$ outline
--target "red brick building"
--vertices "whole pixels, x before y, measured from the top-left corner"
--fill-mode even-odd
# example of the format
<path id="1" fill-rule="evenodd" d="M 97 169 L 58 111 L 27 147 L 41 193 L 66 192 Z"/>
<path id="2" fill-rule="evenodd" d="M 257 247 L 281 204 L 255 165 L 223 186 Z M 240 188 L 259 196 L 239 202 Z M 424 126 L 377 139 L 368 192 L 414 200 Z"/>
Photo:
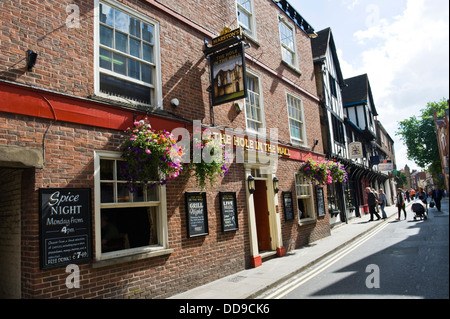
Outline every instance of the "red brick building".
<path id="1" fill-rule="evenodd" d="M 49 1 L 31 1 L 1 3 L 0 51 L 0 297 L 24 298 L 163 298 L 249 267 L 258 267 L 266 256 L 282 256 L 290 250 L 330 235 L 328 214 L 322 214 L 318 200 L 325 190 L 303 183 L 297 171 L 306 158 L 324 159 L 310 39 L 313 29 L 288 2 L 267 0 L 203 2 L 141 0 Z M 148 117 L 154 129 L 170 131 L 176 128 L 192 128 L 194 119 L 221 132 L 241 132 L 229 137 L 236 150 L 228 175 L 207 189 L 204 206 L 207 231 L 199 236 L 190 236 L 186 197 L 188 192 L 201 192 L 194 178 L 185 173 L 163 186 L 131 195 L 117 173 L 121 160 L 119 148 L 123 131 L 144 117 Z M 225 27 L 243 29 L 247 39 L 245 53 L 247 98 L 214 106 L 212 115 L 209 89 L 211 82 L 210 62 L 204 51 Z M 221 215 L 221 194 L 226 192 L 235 195 L 237 222 L 233 231 L 224 231 Z M 66 265 L 74 263 L 79 267 L 79 286 L 66 285 Z M 60 236 L 75 232 L 77 222 L 84 225 L 83 236 L 73 239 Z M 51 211 L 61 219 L 47 219 L 44 212 L 57 201 L 60 212 Z M 106 235 L 122 240 L 117 246 L 106 249 L 103 245 Z M 62 226 L 58 236 L 46 232 L 54 224 Z M 82 210 L 85 216 L 74 219 L 63 219 L 64 215 L 75 215 Z M 77 247 L 85 249 L 81 254 L 64 255 Z M 255 189 L 249 189 L 249 176 L 253 177 Z M 59 206 L 63 201 L 72 202 L 73 206 Z M 34 54 L 27 54 L 28 49 L 38 54 L 34 65 Z M 105 221 L 115 226 L 106 229 Z"/>

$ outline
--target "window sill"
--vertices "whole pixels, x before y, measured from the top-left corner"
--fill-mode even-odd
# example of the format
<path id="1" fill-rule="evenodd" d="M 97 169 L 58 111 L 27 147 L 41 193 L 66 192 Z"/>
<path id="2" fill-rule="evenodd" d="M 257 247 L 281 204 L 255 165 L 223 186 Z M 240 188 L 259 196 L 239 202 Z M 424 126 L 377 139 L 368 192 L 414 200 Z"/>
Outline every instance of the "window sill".
<path id="1" fill-rule="evenodd" d="M 161 248 L 163 249 L 158 249 L 150 251 L 146 251 L 138 253 L 131 255 L 117 255 L 117 257 L 110 257 L 106 259 L 96 261 L 92 264 L 92 268 L 99 268 L 119 264 L 135 261 L 166 255 L 172 254 L 174 251 L 174 249 L 167 249 Z"/>
<path id="2" fill-rule="evenodd" d="M 312 218 L 308 218 L 300 220 L 299 220 L 298 224 L 299 226 L 303 226 L 317 223 L 317 220 Z"/>
<path id="3" fill-rule="evenodd" d="M 295 72 L 299 77 L 302 76 L 302 72 L 296 67 L 288 63 L 283 60 L 281 62 L 284 66 L 288 67 L 291 71 Z"/>

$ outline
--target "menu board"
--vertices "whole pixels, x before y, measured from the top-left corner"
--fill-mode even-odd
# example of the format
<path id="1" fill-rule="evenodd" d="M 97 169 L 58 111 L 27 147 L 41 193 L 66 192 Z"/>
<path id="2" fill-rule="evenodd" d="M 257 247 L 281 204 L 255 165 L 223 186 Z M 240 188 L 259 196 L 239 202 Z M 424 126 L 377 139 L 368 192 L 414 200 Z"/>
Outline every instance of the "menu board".
<path id="1" fill-rule="evenodd" d="M 239 229 L 238 222 L 238 216 L 236 196 L 235 192 L 219 192 L 220 203 L 222 223 L 222 231 L 225 232 L 234 231 Z"/>
<path id="2" fill-rule="evenodd" d="M 321 187 L 317 187 L 316 190 L 317 206 L 318 212 L 318 216 L 325 216 L 326 213 L 325 208 L 324 197 L 323 188 Z"/>
<path id="3" fill-rule="evenodd" d="M 288 192 L 282 192 L 283 203 L 285 215 L 285 220 L 288 221 L 294 220 L 294 212 L 292 196 L 292 192 L 290 191 Z"/>
<path id="4" fill-rule="evenodd" d="M 87 188 L 46 188 L 39 190 L 40 206 L 40 263 L 42 269 L 47 269 L 59 267 L 71 264 L 77 264 L 89 262 L 92 258 L 91 214 L 91 189 Z"/>
<path id="5" fill-rule="evenodd" d="M 193 237 L 204 236 L 209 234 L 208 225 L 208 217 L 206 196 L 206 192 L 186 192 L 185 195 L 186 208 L 187 218 L 187 223 L 188 237 L 192 238 Z"/>

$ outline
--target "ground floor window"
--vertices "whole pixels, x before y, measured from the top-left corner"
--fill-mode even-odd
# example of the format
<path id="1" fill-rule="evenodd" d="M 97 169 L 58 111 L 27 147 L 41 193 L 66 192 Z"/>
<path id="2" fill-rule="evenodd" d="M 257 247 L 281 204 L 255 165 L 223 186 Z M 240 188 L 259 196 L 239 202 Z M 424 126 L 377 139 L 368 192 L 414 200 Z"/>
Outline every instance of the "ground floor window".
<path id="1" fill-rule="evenodd" d="M 168 248 L 167 225 L 167 216 L 165 186 L 142 184 L 137 191 L 131 192 L 127 183 L 120 175 L 120 168 L 122 161 L 119 153 L 111 152 L 95 152 L 95 187 L 96 221 L 95 227 L 96 233 L 96 254 L 102 259 L 106 259 L 139 253 L 152 252 Z"/>
<path id="2" fill-rule="evenodd" d="M 158 245 L 157 215 L 157 211 L 155 207 L 140 207 L 136 208 L 101 209 L 101 227 L 102 253 L 154 245 Z"/>
<path id="3" fill-rule="evenodd" d="M 316 219 L 315 211 L 314 206 L 312 185 L 304 183 L 303 178 L 301 174 L 295 173 L 295 184 L 299 219 L 301 222 L 306 221 L 312 221 Z"/>

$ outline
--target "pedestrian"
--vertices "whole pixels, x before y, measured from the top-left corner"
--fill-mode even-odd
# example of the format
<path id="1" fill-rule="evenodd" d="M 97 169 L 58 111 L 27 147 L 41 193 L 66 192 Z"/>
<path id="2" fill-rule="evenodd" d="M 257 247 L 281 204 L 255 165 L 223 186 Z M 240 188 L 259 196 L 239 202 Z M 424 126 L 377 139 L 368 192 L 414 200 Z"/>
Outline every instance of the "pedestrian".
<path id="1" fill-rule="evenodd" d="M 407 201 L 408 201 L 409 204 L 410 201 L 410 193 L 408 189 L 405 193 Z"/>
<path id="2" fill-rule="evenodd" d="M 379 213 L 379 209 L 378 205 L 379 201 L 379 196 L 377 191 L 373 188 L 371 188 L 372 193 L 375 195 L 375 199 L 377 204 L 375 206 L 376 212 Z"/>
<path id="3" fill-rule="evenodd" d="M 428 197 L 426 193 L 423 188 L 424 187 L 419 187 L 417 198 L 418 197 L 427 207 L 428 205 L 427 199 Z"/>
<path id="4" fill-rule="evenodd" d="M 382 212 L 382 219 L 386 219 L 387 217 L 387 215 L 384 209 L 386 205 L 387 200 L 385 195 L 382 189 L 380 189 L 379 192 L 379 196 L 378 201 L 380 204 L 380 208 Z"/>
<path id="5" fill-rule="evenodd" d="M 441 202 L 443 195 L 443 193 L 441 189 L 436 184 L 435 188 L 432 193 L 432 198 L 434 201 L 439 212 L 441 211 Z"/>
<path id="6" fill-rule="evenodd" d="M 398 188 L 397 191 L 396 206 L 398 209 L 398 216 L 397 220 L 400 220 L 401 212 L 402 208 L 403 210 L 405 219 L 406 221 L 407 215 L 405 207 L 405 201 L 403 195 L 403 190 L 400 188 Z"/>
<path id="7" fill-rule="evenodd" d="M 410 192 L 410 196 L 412 200 L 415 200 L 415 196 L 416 194 L 415 190 L 411 188 Z"/>
<path id="8" fill-rule="evenodd" d="M 381 218 L 377 212 L 375 206 L 376 208 L 377 203 L 375 194 L 373 193 L 370 187 L 366 187 L 366 191 L 368 198 L 369 211 L 370 215 L 370 220 L 368 221 L 372 221 L 374 220 L 373 218 L 374 214 L 377 218 L 377 220 L 380 220 Z"/>

